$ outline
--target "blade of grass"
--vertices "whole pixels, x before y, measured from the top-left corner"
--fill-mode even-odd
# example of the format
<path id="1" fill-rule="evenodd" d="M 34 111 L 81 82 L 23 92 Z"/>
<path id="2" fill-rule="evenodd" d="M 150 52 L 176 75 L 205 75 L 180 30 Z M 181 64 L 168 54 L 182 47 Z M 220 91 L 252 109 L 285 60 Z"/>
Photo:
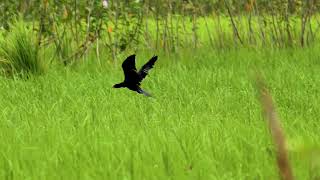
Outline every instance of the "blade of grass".
<path id="1" fill-rule="evenodd" d="M 291 167 L 289 162 L 287 149 L 286 148 L 286 141 L 283 130 L 280 124 L 280 121 L 273 102 L 271 94 L 270 94 L 264 81 L 260 75 L 257 75 L 256 84 L 257 82 L 257 87 L 259 91 L 260 99 L 265 118 L 267 121 L 271 132 L 272 138 L 275 144 L 277 159 L 277 164 L 278 166 L 281 179 L 286 180 L 294 180 Z"/>

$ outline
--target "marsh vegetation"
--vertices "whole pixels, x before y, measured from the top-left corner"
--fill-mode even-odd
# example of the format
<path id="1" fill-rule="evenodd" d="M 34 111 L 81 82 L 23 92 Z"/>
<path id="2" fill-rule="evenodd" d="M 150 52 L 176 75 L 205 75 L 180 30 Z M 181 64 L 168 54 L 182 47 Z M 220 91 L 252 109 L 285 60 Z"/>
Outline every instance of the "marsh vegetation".
<path id="1" fill-rule="evenodd" d="M 241 1 L 221 0 L 173 1 L 169 0 L 145 1 L 108 1 L 108 7 L 99 0 L 86 1 L 42 0 L 0 1 L 0 33 L 0 138 L 0 179 L 275 179 L 280 177 L 276 161 L 277 152 L 263 117 L 254 80 L 255 71 L 259 71 L 267 83 L 286 138 L 286 147 L 293 175 L 297 179 L 318 179 L 320 175 L 319 119 L 320 85 L 319 2 L 294 0 L 255 0 Z M 122 89 L 115 91 L 112 86 L 123 79 L 121 64 L 125 58 L 133 53 L 137 54 L 137 68 L 155 54 L 159 55 L 157 64 L 150 72 L 152 78 L 145 78 L 143 87 L 151 91 L 154 98 L 146 98 L 136 93 Z"/>

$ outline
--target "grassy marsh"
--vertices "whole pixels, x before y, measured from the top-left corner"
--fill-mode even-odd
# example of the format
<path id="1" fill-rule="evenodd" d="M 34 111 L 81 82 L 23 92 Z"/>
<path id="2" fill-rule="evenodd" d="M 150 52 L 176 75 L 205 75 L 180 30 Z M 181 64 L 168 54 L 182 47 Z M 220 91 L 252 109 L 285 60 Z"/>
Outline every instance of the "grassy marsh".
<path id="1" fill-rule="evenodd" d="M 171 179 L 274 179 L 278 177 L 273 148 L 269 133 L 261 114 L 261 110 L 252 81 L 252 69 L 260 69 L 266 78 L 277 106 L 287 136 L 291 163 L 296 179 L 307 179 L 311 177 L 318 177 L 319 139 L 319 104 L 320 66 L 317 46 L 304 49 L 287 49 L 279 50 L 265 49 L 255 50 L 248 48 L 221 51 L 197 50 L 193 52 L 187 51 L 170 55 L 161 55 L 157 64 L 143 84 L 144 88 L 152 93 L 156 98 L 147 98 L 125 89 L 115 90 L 111 88 L 114 83 L 122 80 L 121 60 L 113 63 L 107 61 L 99 67 L 94 63 L 83 63 L 68 69 L 57 66 L 44 75 L 26 80 L 0 78 L 0 105 L 0 146 L 1 152 L 0 177 L 12 179 Z M 137 67 L 153 54 L 142 52 L 137 55 Z M 96 62 L 94 57 L 85 62 Z"/>

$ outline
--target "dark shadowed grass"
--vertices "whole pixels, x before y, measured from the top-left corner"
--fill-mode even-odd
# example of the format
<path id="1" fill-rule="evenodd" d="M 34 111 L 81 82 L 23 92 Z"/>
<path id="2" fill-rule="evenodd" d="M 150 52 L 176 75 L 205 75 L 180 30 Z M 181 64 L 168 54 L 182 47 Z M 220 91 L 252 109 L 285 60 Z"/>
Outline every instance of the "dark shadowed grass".
<path id="1" fill-rule="evenodd" d="M 0 38 L 1 42 L 0 43 L 0 60 L 1 58 L 0 64 L 2 71 L 5 76 L 21 76 L 33 74 L 43 74 L 46 70 L 46 66 L 45 59 L 41 59 L 39 55 L 40 55 L 40 50 L 38 45 L 36 41 L 36 34 L 31 31 L 30 27 L 26 23 L 21 20 L 16 20 L 10 27 L 10 31 L 5 33 L 2 38 Z"/>
<path id="2" fill-rule="evenodd" d="M 273 144 L 261 115 L 261 108 L 256 97 L 256 92 L 250 78 L 252 67 L 259 68 L 268 80 L 288 141 L 290 161 L 292 165 L 294 174 L 297 179 L 306 179 L 316 177 L 318 158 L 317 150 L 319 146 L 320 92 L 320 65 L 317 53 L 318 47 L 298 50 L 280 50 L 265 49 L 257 50 L 245 49 L 220 52 L 204 50 L 198 51 L 186 51 L 178 55 L 166 56 L 160 55 L 157 63 L 141 86 L 152 94 L 156 98 L 148 98 L 125 89 L 116 90 L 112 88 L 113 83 L 123 80 L 121 61 L 114 64 L 105 61 L 102 67 L 96 67 L 94 58 L 90 58 L 86 64 L 66 69 L 54 69 L 45 75 L 25 81 L 0 78 L 0 160 L 0 178 L 30 179 L 193 179 L 277 179 L 278 175 Z M 137 67 L 154 54 L 138 53 Z"/>

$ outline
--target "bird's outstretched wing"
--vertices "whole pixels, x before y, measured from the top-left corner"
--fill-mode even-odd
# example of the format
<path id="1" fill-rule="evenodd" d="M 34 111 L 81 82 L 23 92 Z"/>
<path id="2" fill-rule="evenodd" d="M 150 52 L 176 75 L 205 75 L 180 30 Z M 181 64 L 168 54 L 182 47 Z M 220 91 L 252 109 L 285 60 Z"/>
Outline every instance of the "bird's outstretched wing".
<path id="1" fill-rule="evenodd" d="M 151 94 L 145 91 L 139 87 L 137 91 L 139 93 L 144 95 L 148 97 L 152 97 Z"/>
<path id="2" fill-rule="evenodd" d="M 153 66 L 156 61 L 158 57 L 157 56 L 153 56 L 146 64 L 142 66 L 142 67 L 139 71 L 138 73 L 140 77 L 140 81 L 141 81 L 145 78 L 148 73 L 149 70 L 153 68 Z"/>
<path id="3" fill-rule="evenodd" d="M 134 77 L 136 73 L 135 60 L 135 54 L 131 55 L 125 59 L 125 60 L 122 64 L 122 68 L 125 76 L 125 80 L 127 80 L 127 81 L 133 78 L 133 75 Z"/>
<path id="4" fill-rule="evenodd" d="M 135 63 L 135 54 L 128 56 L 122 64 L 122 67 L 125 72 L 129 70 L 136 70 Z"/>

